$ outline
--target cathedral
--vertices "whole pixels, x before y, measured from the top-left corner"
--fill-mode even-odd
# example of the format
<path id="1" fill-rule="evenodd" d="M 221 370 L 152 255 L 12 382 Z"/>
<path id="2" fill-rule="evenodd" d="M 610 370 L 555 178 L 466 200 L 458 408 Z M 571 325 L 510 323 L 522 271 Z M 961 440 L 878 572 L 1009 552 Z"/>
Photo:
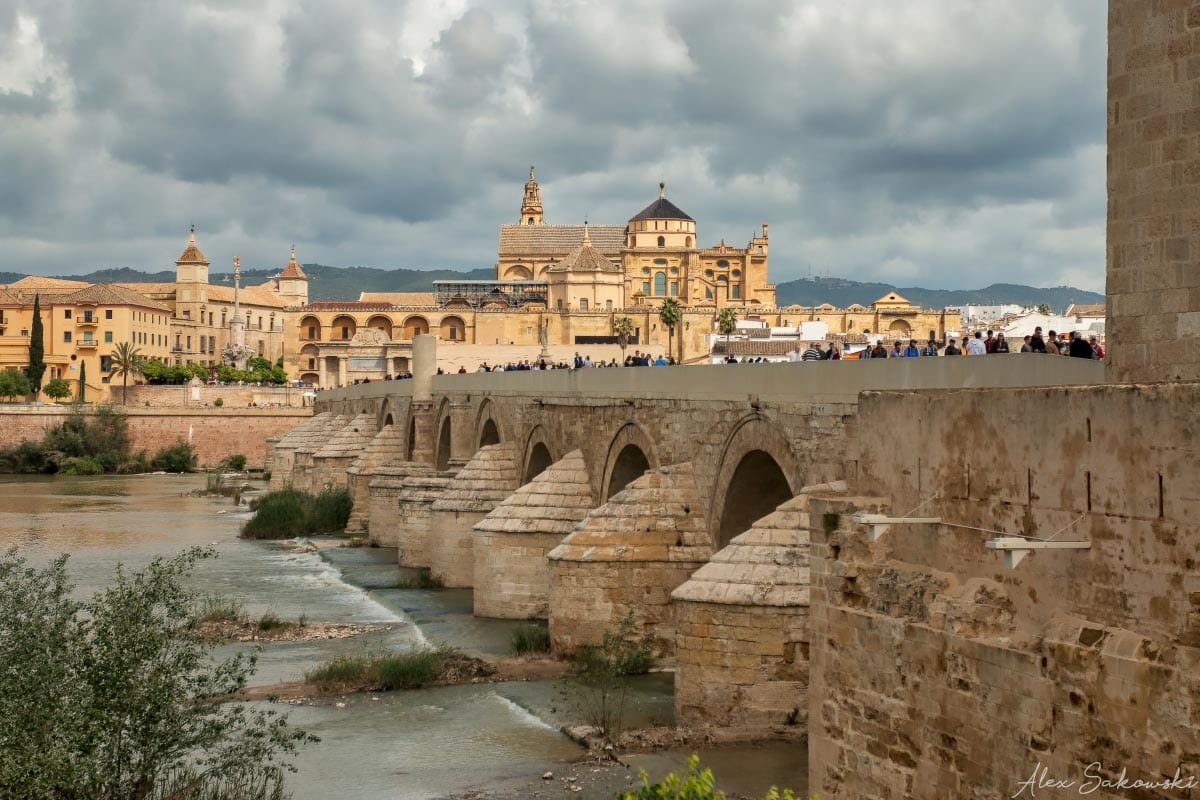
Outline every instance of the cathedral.
<path id="1" fill-rule="evenodd" d="M 531 166 L 517 223 L 500 226 L 496 281 L 545 281 L 549 307 L 555 311 L 614 309 L 644 305 L 659 306 L 669 297 L 684 307 L 714 306 L 775 307 L 775 286 L 768 282 L 768 224 L 743 249 L 727 245 L 724 240 L 708 248 L 700 247 L 695 220 L 666 198 L 664 183 L 659 184 L 659 197 L 622 225 L 552 225 L 545 222 L 539 186 Z"/>

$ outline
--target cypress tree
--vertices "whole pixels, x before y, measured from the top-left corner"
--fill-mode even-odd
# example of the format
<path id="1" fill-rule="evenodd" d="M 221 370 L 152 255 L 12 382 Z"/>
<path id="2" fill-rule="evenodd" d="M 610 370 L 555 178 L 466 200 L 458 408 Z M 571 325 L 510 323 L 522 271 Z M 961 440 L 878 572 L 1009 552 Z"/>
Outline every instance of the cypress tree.
<path id="1" fill-rule="evenodd" d="M 40 295 L 36 295 L 33 310 L 33 318 L 30 331 L 29 354 L 29 364 L 26 369 L 26 373 L 33 387 L 34 396 L 38 394 L 41 388 L 41 381 L 46 369 L 44 358 L 44 331 L 40 313 Z"/>
<path id="2" fill-rule="evenodd" d="M 85 402 L 86 380 L 86 362 L 80 361 L 80 374 L 79 383 L 78 402 L 82 404 Z"/>

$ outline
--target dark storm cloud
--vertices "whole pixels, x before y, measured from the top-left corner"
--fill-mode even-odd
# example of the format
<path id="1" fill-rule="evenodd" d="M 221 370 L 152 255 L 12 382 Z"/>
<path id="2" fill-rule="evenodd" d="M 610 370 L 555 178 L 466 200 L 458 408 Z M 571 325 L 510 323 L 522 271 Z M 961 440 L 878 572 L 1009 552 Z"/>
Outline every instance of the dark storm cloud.
<path id="1" fill-rule="evenodd" d="M 0 156 L 8 166 L 0 191 L 0 269 L 66 273 L 119 263 L 158 270 L 174 260 L 189 222 L 198 224 L 209 257 L 275 265 L 295 240 L 304 259 L 339 264 L 479 267 L 495 259 L 496 225 L 514 219 L 526 168 L 537 164 L 550 221 L 622 222 L 652 199 L 661 175 L 673 199 L 699 220 L 701 239 L 741 244 L 759 222 L 772 221 L 773 278 L 782 281 L 814 269 L 852 277 L 956 286 L 1000 278 L 1045 283 L 1071 280 L 1097 289 L 1103 282 L 1105 8 L 1088 0 L 918 0 L 898 5 L 869 0 L 607 0 L 388 2 L 113 0 L 102 3 L 0 2 Z"/>

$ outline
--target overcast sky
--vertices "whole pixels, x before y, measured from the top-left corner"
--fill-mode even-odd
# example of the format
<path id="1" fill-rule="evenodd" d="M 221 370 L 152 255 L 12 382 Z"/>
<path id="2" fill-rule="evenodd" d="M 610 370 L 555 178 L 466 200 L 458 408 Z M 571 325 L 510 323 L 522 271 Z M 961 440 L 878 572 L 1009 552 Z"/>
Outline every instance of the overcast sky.
<path id="1" fill-rule="evenodd" d="M 744 244 L 760 222 L 770 222 L 772 278 L 780 282 L 811 273 L 932 287 L 977 288 L 998 280 L 1104 290 L 1106 4 L 1097 0 L 513 0 L 341 0 L 79 0 L 0 0 L 0 271 L 69 274 L 107 267 L 172 268 L 192 223 L 214 270 L 227 270 L 235 253 L 250 267 L 281 267 L 294 241 L 301 261 L 343 266 L 478 268 L 494 266 L 498 224 L 516 221 L 528 166 L 536 164 L 548 223 L 623 223 L 655 197 L 661 176 L 671 199 L 696 219 L 700 242 Z"/>

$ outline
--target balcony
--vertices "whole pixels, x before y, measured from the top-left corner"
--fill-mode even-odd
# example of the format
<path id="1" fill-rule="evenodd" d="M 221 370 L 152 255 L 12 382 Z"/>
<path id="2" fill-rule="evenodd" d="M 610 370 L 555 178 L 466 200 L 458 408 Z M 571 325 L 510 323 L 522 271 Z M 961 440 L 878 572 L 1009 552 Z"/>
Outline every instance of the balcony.
<path id="1" fill-rule="evenodd" d="M 76 340 L 76 347 L 82 349 L 94 349 L 99 345 L 99 340 L 92 338 L 81 338 Z"/>
<path id="2" fill-rule="evenodd" d="M 76 326 L 96 326 L 100 322 L 99 317 L 91 314 L 84 314 L 76 317 Z"/>

